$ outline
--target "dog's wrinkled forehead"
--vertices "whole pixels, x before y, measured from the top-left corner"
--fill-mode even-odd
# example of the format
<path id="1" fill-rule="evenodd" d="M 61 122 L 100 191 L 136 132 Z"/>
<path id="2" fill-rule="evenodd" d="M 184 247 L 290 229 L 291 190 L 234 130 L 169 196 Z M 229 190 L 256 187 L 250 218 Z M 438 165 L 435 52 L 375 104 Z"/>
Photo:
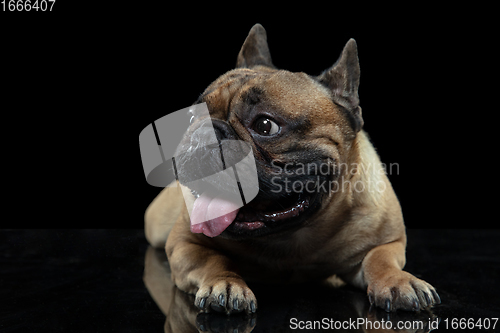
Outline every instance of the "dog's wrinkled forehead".
<path id="1" fill-rule="evenodd" d="M 231 103 L 235 97 L 241 95 L 241 90 L 250 85 L 249 81 L 256 78 L 259 74 L 253 70 L 245 69 L 237 69 L 228 72 L 220 77 L 207 87 L 207 88 L 199 98 L 197 103 L 206 102 L 210 113 L 211 117 L 219 119 L 227 119 L 229 108 Z"/>
<path id="2" fill-rule="evenodd" d="M 292 119 L 306 115 L 313 116 L 321 112 L 323 121 L 327 117 L 332 116 L 333 105 L 328 90 L 304 73 L 294 73 L 282 70 L 273 70 L 265 68 L 253 69 L 246 69 L 240 68 L 228 72 L 220 77 L 210 85 L 200 97 L 196 103 L 206 102 L 210 113 L 211 117 L 226 120 L 229 116 L 229 112 L 237 107 L 252 106 L 260 103 L 265 104 L 269 112 L 279 112 L 282 116 Z"/>

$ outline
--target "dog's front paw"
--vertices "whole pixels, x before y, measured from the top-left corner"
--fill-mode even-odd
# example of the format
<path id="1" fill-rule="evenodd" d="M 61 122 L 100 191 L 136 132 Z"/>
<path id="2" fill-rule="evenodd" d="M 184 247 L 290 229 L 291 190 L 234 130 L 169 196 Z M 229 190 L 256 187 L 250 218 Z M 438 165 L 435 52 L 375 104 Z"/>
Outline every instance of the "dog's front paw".
<path id="1" fill-rule="evenodd" d="M 204 311 L 214 310 L 218 312 L 235 313 L 245 311 L 248 313 L 255 313 L 257 308 L 257 302 L 255 296 L 251 290 L 241 278 L 230 278 L 226 277 L 215 279 L 210 283 L 206 283 L 200 287 L 196 294 L 195 305 L 199 308 Z"/>
<path id="2" fill-rule="evenodd" d="M 441 302 L 440 298 L 433 286 L 426 282 L 415 277 L 411 274 L 404 271 L 392 271 L 371 283 L 368 287 L 367 292 L 370 303 L 374 304 L 388 312 L 395 311 L 399 309 L 411 311 L 418 311 L 422 309 L 430 307 Z"/>

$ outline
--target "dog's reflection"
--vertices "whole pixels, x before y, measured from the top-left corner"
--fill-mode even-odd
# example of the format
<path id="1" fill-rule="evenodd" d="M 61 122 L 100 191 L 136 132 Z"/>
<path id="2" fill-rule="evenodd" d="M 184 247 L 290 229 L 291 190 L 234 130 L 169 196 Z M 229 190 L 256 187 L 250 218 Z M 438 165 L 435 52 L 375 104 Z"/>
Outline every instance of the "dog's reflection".
<path id="1" fill-rule="evenodd" d="M 145 261 L 144 282 L 150 294 L 166 317 L 164 332 L 180 333 L 201 332 L 233 333 L 266 332 L 326 331 L 330 330 L 356 332 L 429 332 L 437 326 L 437 318 L 431 313 L 422 311 L 418 313 L 400 311 L 396 313 L 388 313 L 371 307 L 364 292 L 346 287 L 334 287 L 326 285 L 290 285 L 286 286 L 250 285 L 259 301 L 259 311 L 251 316 L 243 314 L 229 315 L 214 313 L 201 313 L 194 305 L 194 297 L 179 290 L 170 279 L 170 271 L 165 252 L 149 247 L 146 253 Z"/>

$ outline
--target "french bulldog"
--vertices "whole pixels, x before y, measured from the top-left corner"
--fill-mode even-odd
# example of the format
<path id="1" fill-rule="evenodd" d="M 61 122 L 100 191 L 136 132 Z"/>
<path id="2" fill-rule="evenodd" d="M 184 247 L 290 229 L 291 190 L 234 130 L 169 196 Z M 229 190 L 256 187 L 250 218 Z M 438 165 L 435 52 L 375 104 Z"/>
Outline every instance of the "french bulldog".
<path id="1" fill-rule="evenodd" d="M 265 30 L 259 23 L 251 29 L 237 57 L 236 68 L 222 75 L 207 87 L 195 104 L 206 103 L 210 117 L 192 116 L 193 121 L 178 147 L 179 152 L 199 151 L 196 157 L 187 153 L 179 157 L 177 171 L 180 186 L 165 188 L 145 211 L 145 233 L 152 246 L 165 248 L 175 284 L 180 290 L 195 295 L 195 305 L 203 311 L 255 313 L 258 301 L 246 281 L 257 281 L 290 285 L 290 293 L 294 293 L 293 282 L 314 283 L 338 279 L 366 291 L 370 303 L 389 312 L 398 310 L 419 311 L 441 302 L 435 288 L 428 283 L 402 270 L 405 265 L 406 232 L 400 205 L 376 152 L 363 128 L 363 121 L 358 94 L 360 70 L 355 39 L 349 39 L 336 63 L 317 76 L 277 69 L 272 63 Z M 258 178 L 258 195 L 240 208 L 229 199 L 240 194 L 231 190 L 224 196 L 207 195 L 196 188 L 188 188 L 192 195 L 186 200 L 182 193 L 188 176 L 198 173 L 198 178 L 221 162 L 220 149 L 228 142 L 245 142 L 253 154 Z M 207 216 L 220 209 L 230 213 L 193 224 L 193 216 Z M 204 130 L 208 123 L 217 136 L 217 144 L 204 144 L 209 132 Z M 230 186 L 222 181 L 213 181 L 206 186 L 223 191 Z M 226 152 L 225 163 L 243 158 Z"/>

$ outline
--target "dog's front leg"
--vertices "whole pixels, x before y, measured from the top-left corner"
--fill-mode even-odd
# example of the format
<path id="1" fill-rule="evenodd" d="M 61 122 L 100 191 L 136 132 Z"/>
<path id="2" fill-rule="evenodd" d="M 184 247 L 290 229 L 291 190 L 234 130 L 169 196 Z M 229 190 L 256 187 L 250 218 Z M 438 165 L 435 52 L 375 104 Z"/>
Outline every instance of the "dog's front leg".
<path id="1" fill-rule="evenodd" d="M 399 309 L 415 311 L 426 308 L 441 302 L 439 297 L 433 286 L 426 282 L 417 278 L 411 274 L 402 270 L 405 264 L 405 237 L 396 241 L 378 246 L 369 251 L 362 261 L 360 275 L 362 286 L 367 288 L 367 292 L 370 303 L 382 308 L 389 312 Z"/>
<path id="2" fill-rule="evenodd" d="M 200 244 L 194 236 L 173 230 L 166 244 L 166 251 L 172 273 L 172 279 L 178 288 L 184 291 L 195 295 L 195 305 L 204 311 L 212 310 L 229 313 L 246 311 L 248 313 L 256 313 L 257 302 L 254 294 L 242 278 L 236 271 L 230 259 L 218 251 Z M 177 223 L 173 228 L 183 228 L 182 224 Z"/>

